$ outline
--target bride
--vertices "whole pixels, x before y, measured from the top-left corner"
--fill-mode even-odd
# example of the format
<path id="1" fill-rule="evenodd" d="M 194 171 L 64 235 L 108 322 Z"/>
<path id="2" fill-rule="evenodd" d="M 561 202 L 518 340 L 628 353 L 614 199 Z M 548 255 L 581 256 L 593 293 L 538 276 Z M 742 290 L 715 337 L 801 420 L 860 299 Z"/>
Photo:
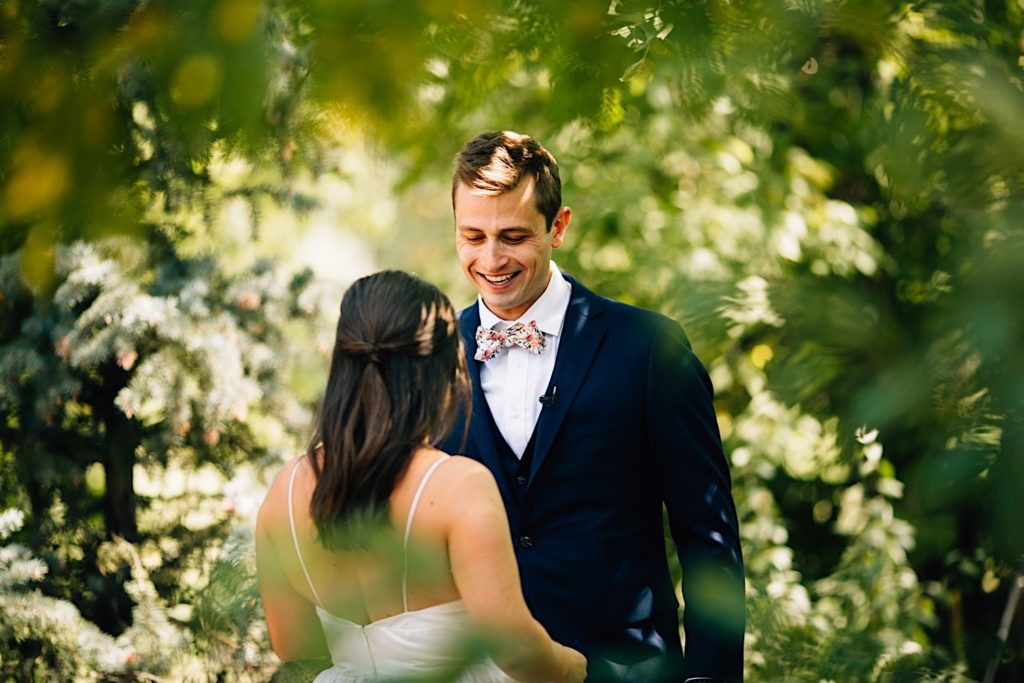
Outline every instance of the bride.
<path id="1" fill-rule="evenodd" d="M 385 679 L 455 680 L 464 683 L 523 681 L 583 681 L 587 669 L 583 654 L 554 642 L 528 610 L 523 597 L 503 503 L 491 474 L 482 464 L 432 448 L 452 429 L 459 408 L 468 413 L 470 391 L 454 312 L 447 298 L 433 285 L 403 272 L 386 271 L 357 280 L 343 298 L 326 392 L 308 452 L 284 466 L 268 492 L 257 521 L 256 550 L 259 583 L 273 650 L 283 661 L 330 656 L 333 666 L 317 675 L 316 683 L 360 683 Z"/>

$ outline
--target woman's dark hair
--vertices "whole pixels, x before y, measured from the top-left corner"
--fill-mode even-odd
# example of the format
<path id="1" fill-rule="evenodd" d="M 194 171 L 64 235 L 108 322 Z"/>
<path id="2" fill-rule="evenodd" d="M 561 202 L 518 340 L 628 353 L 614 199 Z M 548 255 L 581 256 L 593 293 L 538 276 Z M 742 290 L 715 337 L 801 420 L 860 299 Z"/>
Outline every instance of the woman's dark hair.
<path id="1" fill-rule="evenodd" d="M 322 544 L 329 549 L 366 546 L 366 534 L 388 519 L 388 500 L 417 448 L 427 443 L 437 445 L 453 430 L 461 407 L 464 424 L 469 425 L 470 385 L 454 310 L 446 296 L 435 286 L 415 276 L 399 271 L 384 271 L 356 280 L 343 297 L 326 391 L 307 452 L 317 479 L 309 508 Z"/>

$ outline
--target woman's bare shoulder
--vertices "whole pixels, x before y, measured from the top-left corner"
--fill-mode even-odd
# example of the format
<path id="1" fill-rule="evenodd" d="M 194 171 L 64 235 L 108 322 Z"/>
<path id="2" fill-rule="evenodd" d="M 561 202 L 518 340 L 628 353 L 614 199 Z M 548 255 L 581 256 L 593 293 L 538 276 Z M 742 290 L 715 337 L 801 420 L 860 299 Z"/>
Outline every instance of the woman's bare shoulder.
<path id="1" fill-rule="evenodd" d="M 466 475 L 483 475 L 492 476 L 489 469 L 482 463 L 470 457 L 456 454 L 450 454 L 451 462 L 449 466 Z"/>
<path id="2" fill-rule="evenodd" d="M 455 507 L 464 514 L 468 507 L 474 507 L 481 504 L 490 505 L 496 501 L 500 503 L 500 494 L 492 473 L 485 465 L 469 457 L 451 454 L 447 461 L 435 474 L 435 478 L 439 480 L 438 493 L 442 496 L 456 504 Z"/>
<path id="3" fill-rule="evenodd" d="M 300 462 L 306 459 L 304 455 L 300 455 L 286 462 L 275 475 L 268 489 L 260 508 L 257 519 L 257 527 L 265 527 L 272 524 L 283 516 L 287 514 L 287 495 L 293 469 L 298 466 L 299 470 L 296 474 L 297 487 L 304 476 L 311 476 L 309 465 L 304 465 Z"/>
<path id="4" fill-rule="evenodd" d="M 456 484 L 481 485 L 476 481 L 480 479 L 493 481 L 493 476 L 488 468 L 478 461 L 466 456 L 454 454 L 447 454 L 442 451 L 436 451 L 438 455 L 449 455 L 448 461 L 439 469 L 444 471 L 444 478 L 450 484 Z"/>
<path id="5" fill-rule="evenodd" d="M 505 508 L 499 488 L 491 471 L 481 462 L 465 456 L 453 455 L 445 466 L 451 468 L 447 474 L 444 488 L 438 492 L 441 503 L 437 508 L 441 518 L 446 525 L 449 536 L 456 534 L 461 538 L 470 537 L 478 540 L 493 536 L 508 536 L 508 525 Z"/>

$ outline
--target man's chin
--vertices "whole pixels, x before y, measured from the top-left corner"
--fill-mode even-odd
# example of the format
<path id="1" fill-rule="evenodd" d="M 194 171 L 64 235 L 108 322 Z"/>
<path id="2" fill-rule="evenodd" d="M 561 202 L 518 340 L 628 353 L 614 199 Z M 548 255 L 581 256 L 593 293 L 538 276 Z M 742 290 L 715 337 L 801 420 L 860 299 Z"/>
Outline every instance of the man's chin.
<path id="1" fill-rule="evenodd" d="M 492 297 L 482 296 L 483 302 L 491 312 L 503 319 L 508 320 L 512 320 L 516 316 L 508 317 L 511 311 L 516 310 L 516 301 L 506 298 L 500 299 L 496 299 Z"/>
<path id="2" fill-rule="evenodd" d="M 482 295 L 482 299 L 487 307 L 494 312 L 509 310 L 509 305 L 511 302 L 505 299 L 497 298 L 485 295 Z"/>

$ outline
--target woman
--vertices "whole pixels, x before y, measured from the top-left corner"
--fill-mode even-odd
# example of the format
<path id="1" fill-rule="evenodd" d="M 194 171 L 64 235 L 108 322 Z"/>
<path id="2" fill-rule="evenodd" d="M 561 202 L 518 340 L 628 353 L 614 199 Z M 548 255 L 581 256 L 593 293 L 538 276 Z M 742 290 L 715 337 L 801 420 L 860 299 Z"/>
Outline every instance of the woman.
<path id="1" fill-rule="evenodd" d="M 582 654 L 554 642 L 528 611 L 522 594 L 505 512 L 498 489 L 488 469 L 471 459 L 448 455 L 432 448 L 452 428 L 458 407 L 468 413 L 470 391 L 454 312 L 447 298 L 434 286 L 408 274 L 389 270 L 355 281 L 343 298 L 327 389 L 308 453 L 286 465 L 274 480 L 259 513 L 256 535 L 258 577 L 273 649 L 283 661 L 330 656 L 334 665 L 316 678 L 317 683 L 353 683 L 380 679 L 453 676 L 465 665 L 470 633 L 484 637 L 491 655 L 460 673 L 458 681 L 583 681 L 586 665 Z"/>

